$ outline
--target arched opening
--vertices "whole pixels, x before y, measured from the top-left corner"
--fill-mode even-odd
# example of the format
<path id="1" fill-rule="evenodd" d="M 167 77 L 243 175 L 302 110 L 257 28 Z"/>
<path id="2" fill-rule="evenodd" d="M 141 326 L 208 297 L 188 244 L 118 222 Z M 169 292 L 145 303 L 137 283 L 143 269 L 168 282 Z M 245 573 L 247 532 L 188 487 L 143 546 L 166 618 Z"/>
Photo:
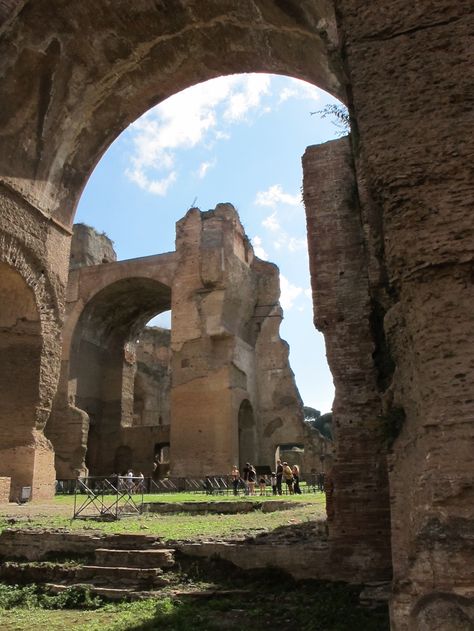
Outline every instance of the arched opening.
<path id="1" fill-rule="evenodd" d="M 34 293 L 19 273 L 10 266 L 0 262 L 0 390 L 1 394 L 0 417 L 0 476 L 11 477 L 11 497 L 18 500 L 21 486 L 31 486 L 34 467 L 34 450 L 31 446 L 33 433 L 36 423 L 36 413 L 39 402 L 39 386 L 42 346 L 41 325 Z"/>
<path id="2" fill-rule="evenodd" d="M 58 477 L 73 477 L 86 470 L 92 475 L 108 475 L 117 471 L 115 453 L 120 448 L 133 456 L 133 462 L 127 462 L 127 469 L 132 467 L 144 473 L 151 474 L 153 467 L 153 432 L 157 423 L 145 414 L 147 403 L 142 379 L 137 360 L 137 349 L 141 335 L 146 339 L 145 324 L 157 313 L 170 309 L 171 289 L 157 280 L 127 276 L 106 286 L 91 297 L 84 308 L 80 310 L 82 302 L 78 300 L 78 319 L 72 334 L 68 361 L 63 363 L 62 389 L 58 394 L 58 403 L 46 431 L 55 446 Z M 85 268 L 83 273 L 97 273 L 98 268 Z"/>
<path id="3" fill-rule="evenodd" d="M 170 443 L 168 442 L 155 443 L 154 454 L 154 466 L 153 477 L 156 479 L 160 479 L 164 478 L 168 476 L 170 472 Z"/>
<path id="4" fill-rule="evenodd" d="M 332 2 L 298 4 L 291 1 L 286 3 L 240 2 L 230 12 L 228 3 L 216 3 L 210 11 L 197 3 L 170 16 L 162 4 L 124 21 L 122 15 L 112 11 L 97 11 L 95 23 L 97 41 L 93 51 L 84 48 L 80 39 L 56 37 L 64 31 L 63 16 L 52 11 L 47 27 L 52 30 L 50 39 L 44 33 L 40 41 L 47 42 L 44 50 L 39 50 L 35 39 L 28 65 L 36 78 L 51 77 L 51 101 L 41 109 L 43 117 L 38 128 L 38 117 L 29 115 L 37 109 L 27 98 L 11 103 L 4 117 L 8 124 L 21 121 L 21 133 L 32 142 L 20 142 L 15 138 L 15 147 L 7 147 L 4 180 L 14 187 L 28 180 L 27 197 L 53 221 L 69 225 L 85 181 L 105 149 L 124 128 L 152 105 L 196 82 L 225 74 L 246 71 L 282 73 L 307 80 L 345 98 L 340 82 L 342 64 L 337 53 L 338 43 Z M 34 35 L 36 22 L 46 23 L 36 12 L 35 3 L 29 3 L 21 18 L 18 35 L 27 46 L 30 30 Z M 68 15 L 79 33 L 82 25 L 90 27 L 86 13 L 71 5 Z M 17 79 L 16 66 L 13 60 L 4 82 L 6 92 L 14 94 Z M 382 479 L 380 507 L 385 535 L 388 515 L 386 485 Z M 377 437 L 372 453 L 377 466 L 357 469 L 374 472 L 379 466 L 380 442 Z M 64 75 L 76 89 L 70 92 L 62 88 Z M 362 533 L 367 534 L 366 522 L 362 516 L 356 527 Z M 35 98 L 41 86 L 32 82 L 31 99 Z M 81 64 L 70 63 L 81 50 Z M 215 434 L 216 446 L 220 448 L 222 436 Z M 276 426 L 285 415 L 274 419 Z M 368 489 L 370 484 L 361 484 L 359 488 Z M 15 47 L 15 55 L 25 48 Z M 222 337 L 216 346 L 224 347 Z M 23 58 L 19 57 L 18 64 L 23 67 Z M 111 374 L 111 382 L 119 380 Z M 345 162 L 351 163 L 350 154 Z"/>
<path id="5" fill-rule="evenodd" d="M 244 400 L 241 404 L 238 413 L 238 426 L 239 448 L 239 463 L 241 472 L 247 462 L 254 465 L 258 464 L 258 447 L 257 427 L 252 406 L 248 400 Z"/>

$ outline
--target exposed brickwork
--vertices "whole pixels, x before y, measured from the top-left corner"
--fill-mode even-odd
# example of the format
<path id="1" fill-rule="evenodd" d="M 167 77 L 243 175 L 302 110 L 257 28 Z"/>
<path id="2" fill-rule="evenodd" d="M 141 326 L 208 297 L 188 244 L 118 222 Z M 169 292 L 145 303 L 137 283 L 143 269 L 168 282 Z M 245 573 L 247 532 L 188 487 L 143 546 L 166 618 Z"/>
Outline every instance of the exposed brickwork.
<path id="1" fill-rule="evenodd" d="M 336 453 L 332 473 L 330 537 L 334 544 L 333 553 L 340 563 L 347 562 L 347 548 L 351 549 L 352 561 L 357 568 L 367 564 L 383 578 L 390 576 L 390 532 L 387 473 L 381 417 L 381 404 L 377 386 L 377 375 L 373 358 L 375 346 L 371 329 L 371 306 L 368 288 L 367 264 L 349 140 L 345 138 L 307 149 L 303 158 L 304 180 L 304 200 L 306 209 L 315 323 L 325 336 L 328 361 L 335 384 L 335 399 L 333 407 L 333 431 L 335 435 Z"/>
<path id="2" fill-rule="evenodd" d="M 396 425 L 390 464 L 390 480 L 394 577 L 393 630 L 400 631 L 434 628 L 470 628 L 474 622 L 459 596 L 474 597 L 474 556 L 471 537 L 474 530 L 474 458 L 474 400 L 472 394 L 474 360 L 473 274 L 474 248 L 472 157 L 474 153 L 474 95 L 472 89 L 474 11 L 470 0 L 428 0 L 420 4 L 399 0 L 380 2 L 377 10 L 362 0 L 337 0 L 340 27 L 351 90 L 351 110 L 357 122 L 358 150 L 370 193 L 379 209 L 379 229 L 382 233 L 384 271 L 391 299 L 384 321 L 390 352 L 397 366 L 385 405 Z"/>
<path id="3" fill-rule="evenodd" d="M 347 99 L 353 119 L 361 223 L 366 239 L 368 293 L 374 308 L 374 348 L 384 413 L 393 426 L 390 478 L 395 595 L 391 622 L 396 631 L 424 631 L 436 624 L 449 630 L 471 628 L 474 616 L 466 603 L 473 599 L 472 556 L 473 402 L 472 215 L 473 95 L 472 91 L 473 17 L 472 0 L 380 0 L 375 4 L 362 0 L 288 0 L 284 2 L 191 0 L 170 11 L 167 4 L 138 0 L 115 12 L 111 0 L 71 2 L 0 2 L 0 76 L 2 82 L 0 176 L 0 260 L 16 270 L 34 292 L 41 325 L 42 346 L 36 399 L 30 403 L 28 432 L 13 443 L 13 449 L 49 450 L 39 437 L 49 414 L 59 374 L 61 318 L 68 263 L 68 230 L 76 204 L 94 164 L 117 134 L 151 105 L 193 83 L 218 75 L 252 70 L 274 72 L 307 79 Z M 35 486 L 37 460 L 23 454 L 22 461 L 30 463 L 24 480 Z M 379 442 L 367 435 L 366 450 L 377 451 Z M 383 359 L 391 355 L 394 364 L 383 370 Z M 339 489 L 336 480 L 334 502 L 336 516 Z M 28 385 L 28 372 L 17 387 Z M 357 450 L 354 456 L 363 460 L 366 456 Z"/>
<path id="4" fill-rule="evenodd" d="M 4 503 L 8 503 L 10 500 L 11 478 L 7 477 L 0 477 L 0 504 Z"/>

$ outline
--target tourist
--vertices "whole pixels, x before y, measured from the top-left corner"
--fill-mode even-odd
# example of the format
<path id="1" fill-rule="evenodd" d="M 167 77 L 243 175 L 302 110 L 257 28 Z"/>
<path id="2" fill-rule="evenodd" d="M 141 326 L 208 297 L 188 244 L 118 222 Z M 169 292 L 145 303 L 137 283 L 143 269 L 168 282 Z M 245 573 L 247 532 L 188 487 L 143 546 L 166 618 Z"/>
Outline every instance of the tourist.
<path id="1" fill-rule="evenodd" d="M 293 475 L 292 470 L 288 464 L 289 463 L 283 462 L 283 476 L 285 480 L 287 487 L 288 492 L 289 494 L 293 494 Z"/>
<path id="2" fill-rule="evenodd" d="M 133 479 L 134 475 L 132 470 L 130 469 L 129 469 L 126 476 L 127 479 L 126 484 L 129 493 L 132 493 L 133 491 L 134 483 Z"/>
<path id="3" fill-rule="evenodd" d="M 283 470 L 283 466 L 281 462 L 281 460 L 277 460 L 276 475 L 276 479 L 277 491 L 278 495 L 282 495 L 282 484 Z"/>
<path id="4" fill-rule="evenodd" d="M 240 473 L 238 468 L 235 464 L 232 468 L 231 474 L 232 480 L 233 492 L 234 496 L 238 496 L 238 489 L 240 481 Z"/>
<path id="5" fill-rule="evenodd" d="M 260 496 L 264 496 L 266 491 L 266 485 L 267 481 L 264 475 L 262 474 L 259 479 L 259 484 Z"/>
<path id="6" fill-rule="evenodd" d="M 293 489 L 295 494 L 300 494 L 302 493 L 299 485 L 300 474 L 298 465 L 294 464 L 292 468 L 293 480 Z"/>
<path id="7" fill-rule="evenodd" d="M 257 478 L 256 470 L 255 469 L 253 465 L 250 465 L 250 470 L 248 476 L 248 494 L 250 495 L 254 495 L 255 493 L 255 486 Z"/>
<path id="8" fill-rule="evenodd" d="M 273 495 L 277 495 L 277 477 L 275 472 L 271 472 L 270 480 L 272 488 L 272 491 Z"/>
<path id="9" fill-rule="evenodd" d="M 249 493 L 249 479 L 251 468 L 251 467 L 250 463 L 246 463 L 244 468 L 243 469 L 243 480 L 245 487 L 245 494 L 248 495 Z"/>

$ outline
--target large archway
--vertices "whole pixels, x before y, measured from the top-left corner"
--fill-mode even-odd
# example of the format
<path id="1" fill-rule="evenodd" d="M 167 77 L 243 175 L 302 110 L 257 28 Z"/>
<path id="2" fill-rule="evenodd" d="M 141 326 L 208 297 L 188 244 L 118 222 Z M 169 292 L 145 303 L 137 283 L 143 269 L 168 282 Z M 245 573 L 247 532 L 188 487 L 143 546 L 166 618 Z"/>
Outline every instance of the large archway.
<path id="1" fill-rule="evenodd" d="M 74 329 L 71 346 L 63 364 L 63 375 L 54 410 L 46 431 L 55 447 L 58 478 L 75 477 L 86 469 L 93 475 L 107 475 L 116 472 L 115 451 L 121 447 L 126 447 L 131 452 L 139 452 L 138 446 L 134 451 L 132 445 L 122 445 L 125 428 L 134 426 L 134 397 L 136 370 L 135 346 L 141 332 L 151 317 L 170 308 L 171 294 L 170 288 L 155 280 L 131 277 L 113 282 L 94 295 L 81 312 Z M 149 453 L 141 458 L 139 464 L 141 469 L 147 461 L 151 472 L 153 461 L 153 442 L 142 440 L 142 452 L 144 447 L 143 442 L 148 443 Z"/>
<path id="2" fill-rule="evenodd" d="M 393 612 L 397 630 L 408 627 L 411 609 L 416 623 L 441 591 L 453 596 L 470 580 L 464 555 L 469 546 L 465 534 L 473 519 L 461 500 L 472 486 L 473 462 L 468 444 L 472 437 L 472 345 L 465 343 L 472 338 L 472 207 L 472 128 L 470 47 L 471 3 L 442 0 L 417 11 L 409 0 L 379 6 L 351 0 L 335 0 L 339 25 L 336 33 L 332 2 L 303 1 L 183 2 L 175 12 L 175 3 L 135 2 L 71 3 L 64 0 L 37 2 L 8 0 L 1 5 L 0 73 L 2 78 L 2 149 L 0 161 L 2 228 L 18 238 L 24 251 L 36 254 L 49 281 L 56 304 L 62 304 L 66 277 L 69 220 L 88 172 L 117 131 L 161 98 L 193 82 L 225 72 L 263 70 L 304 77 L 330 90 L 335 75 L 344 76 L 349 88 L 351 112 L 356 124 L 356 156 L 359 176 L 348 199 L 362 226 L 361 241 L 367 256 L 359 262 L 367 267 L 374 341 L 366 356 L 384 371 L 378 351 L 386 333 L 397 368 L 384 400 L 389 409 L 384 416 L 392 443 L 391 473 L 394 562 L 399 595 Z M 340 532 L 332 542 L 342 558 L 349 548 L 355 567 L 363 567 L 373 544 L 360 528 Z M 59 349 L 52 343 L 47 386 L 54 392 L 58 374 Z M 339 425 L 349 444 L 362 429 L 347 416 Z M 339 460 L 335 463 L 349 484 L 357 474 Z M 52 338 L 60 332 L 59 322 L 52 317 L 46 335 Z M 362 502 L 353 512 L 365 513 L 371 524 L 374 510 Z M 363 431 L 368 437 L 380 419 L 376 414 Z M 433 571 L 426 575 L 426 558 L 434 559 Z M 376 546 L 386 554 L 386 536 Z M 360 558 L 354 548 L 361 552 L 365 540 L 367 554 Z M 456 551 L 449 547 L 452 539 L 461 542 Z M 42 416 L 46 419 L 49 405 L 46 396 Z M 452 428 L 452 440 L 446 440 L 446 427 Z M 375 451 L 371 442 L 365 453 Z"/>
<path id="3" fill-rule="evenodd" d="M 3 69 L 4 91 L 11 95 L 3 116 L 6 123 L 6 138 L 10 137 L 15 149 L 4 154 L 10 157 L 0 165 L 3 180 L 17 186 L 46 214 L 65 225 L 71 225 L 77 200 L 90 172 L 107 147 L 124 128 L 152 106 L 174 93 L 198 82 L 224 74 L 243 72 L 267 72 L 305 79 L 344 99 L 338 74 L 342 73 L 334 51 L 337 43 L 334 12 L 330 0 L 275 3 L 264 0 L 246 0 L 229 6 L 229 2 L 156 3 L 146 0 L 134 4 L 106 2 L 98 9 L 94 4 L 94 45 L 84 42 L 83 33 L 91 29 L 88 3 L 74 4 L 63 2 L 59 11 L 55 0 L 39 3 L 29 2 L 23 7 L 21 18 L 10 22 L 0 45 L 12 53 L 11 41 L 23 40 L 22 52 Z M 29 115 L 30 105 L 46 84 L 50 87 L 41 122 Z M 16 101 L 16 79 L 21 68 L 26 68 L 30 75 L 29 89 Z M 15 139 L 19 120 L 23 135 L 32 141 L 20 149 Z M 38 50 L 35 39 L 39 23 L 44 46 Z M 66 78 L 73 91 L 60 89 Z M 31 184 L 20 185 L 20 179 Z"/>
<path id="4" fill-rule="evenodd" d="M 29 448 L 36 425 L 37 409 L 40 403 L 39 387 L 42 347 L 41 323 L 34 293 L 19 273 L 7 264 L 0 262 L 0 389 L 2 401 L 0 408 L 0 475 L 12 478 L 11 495 L 12 499 L 19 499 L 22 486 L 31 486 L 34 463 L 34 449 Z"/>

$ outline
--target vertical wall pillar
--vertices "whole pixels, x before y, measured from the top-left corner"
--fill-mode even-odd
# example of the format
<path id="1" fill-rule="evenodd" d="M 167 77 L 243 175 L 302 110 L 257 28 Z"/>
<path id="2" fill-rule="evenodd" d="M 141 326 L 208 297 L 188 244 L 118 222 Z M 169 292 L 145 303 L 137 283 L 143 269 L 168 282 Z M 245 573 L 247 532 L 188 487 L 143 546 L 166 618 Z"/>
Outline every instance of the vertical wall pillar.
<path id="1" fill-rule="evenodd" d="M 454 0 L 428 0 L 417 6 L 408 0 L 378 3 L 377 9 L 362 0 L 336 0 L 339 36 L 344 48 L 345 71 L 350 83 L 350 109 L 357 126 L 358 152 L 366 167 L 368 186 L 380 209 L 386 276 L 393 302 L 383 321 L 390 349 L 396 364 L 392 387 L 394 419 L 399 421 L 390 459 L 390 480 L 394 582 L 391 617 L 393 631 L 466 630 L 474 626 L 474 396 L 474 357 L 473 272 L 474 258 L 472 157 L 474 153 L 474 130 L 472 84 L 472 31 L 474 24 L 473 3 Z"/>
<path id="2" fill-rule="evenodd" d="M 308 240 L 315 323 L 325 336 L 328 362 L 335 382 L 335 398 L 333 410 L 333 423 L 335 442 L 335 461 L 330 475 L 334 489 L 328 508 L 329 531 L 334 562 L 345 569 L 350 580 L 389 579 L 391 570 L 389 502 L 385 442 L 381 417 L 381 404 L 377 384 L 377 373 L 373 358 L 375 347 L 371 325 L 371 302 L 369 292 L 367 262 L 349 138 L 343 138 L 321 145 L 309 147 L 303 157 L 304 183 L 304 198 L 307 216 Z"/>

